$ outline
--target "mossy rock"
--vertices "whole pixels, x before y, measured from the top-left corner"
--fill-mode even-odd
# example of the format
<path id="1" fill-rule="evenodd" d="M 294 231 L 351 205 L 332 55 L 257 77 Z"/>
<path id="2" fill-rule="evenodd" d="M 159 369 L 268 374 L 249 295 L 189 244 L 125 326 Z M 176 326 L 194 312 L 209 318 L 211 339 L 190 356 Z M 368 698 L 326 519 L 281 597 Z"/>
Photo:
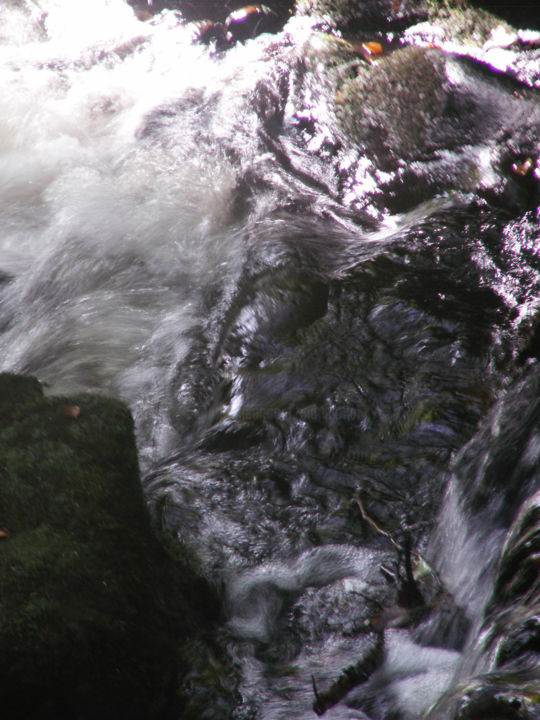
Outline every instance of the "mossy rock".
<path id="1" fill-rule="evenodd" d="M 498 10 L 502 10 L 502 6 L 490 8 L 487 3 L 482 7 L 478 7 L 483 3 L 468 2 L 464 0 L 426 0 L 429 21 L 437 26 L 439 33 L 438 37 L 439 41 L 451 41 L 460 43 L 464 45 L 481 47 L 489 38 L 491 33 L 501 24 L 505 25 L 504 19 L 496 14 Z"/>
<path id="2" fill-rule="evenodd" d="M 201 616 L 214 614 L 212 595 L 185 562 L 172 561 L 152 534 L 141 489 L 131 415 L 120 401 L 86 394 L 76 398 L 47 398 L 34 378 L 0 375 L 0 692 L 3 718 L 164 718 L 180 715 L 176 693 L 177 675 L 188 669 L 178 666 L 177 646 L 196 626 Z M 190 595 L 198 607 L 195 612 L 187 599 Z"/>
<path id="3" fill-rule="evenodd" d="M 336 84 L 336 117 L 349 143 L 355 145 L 383 171 L 391 174 L 383 182 L 389 208 L 397 212 L 409 209 L 428 198 L 450 191 L 480 191 L 490 202 L 520 213 L 537 205 L 540 187 L 535 174 L 521 175 L 515 169 L 524 158 L 535 157 L 540 120 L 537 92 L 473 59 L 437 49 L 410 46 L 400 48 L 376 60 L 372 66 L 359 61 L 353 77 L 345 77 Z"/>
<path id="4" fill-rule="evenodd" d="M 337 92 L 338 112 L 341 122 L 352 138 L 378 150 L 378 154 L 410 160 L 491 141 L 503 142 L 504 137 L 513 131 L 526 137 L 525 123 L 516 123 L 515 118 L 525 115 L 530 123 L 538 125 L 537 94 L 526 90 L 516 82 L 491 71 L 489 67 L 470 59 L 433 49 L 405 47 L 382 58 L 374 65 L 359 64 L 356 76 L 345 82 Z"/>
<path id="5" fill-rule="evenodd" d="M 397 3 L 392 0 L 370 0 L 366 2 L 360 2 L 348 0 L 296 0 L 296 10 L 299 15 L 309 15 L 321 18 L 327 27 L 337 29 L 348 33 L 353 32 L 367 33 L 377 31 L 401 30 L 408 26 L 421 21 L 427 19 L 427 10 L 424 0 L 403 0 Z"/>
<path id="6" fill-rule="evenodd" d="M 393 0 L 369 0 L 365 2 L 353 2 L 349 0 L 296 0 L 297 14 L 318 17 L 322 26 L 348 34 L 363 36 L 368 39 L 373 33 L 400 32 L 411 26 L 427 21 L 437 25 L 442 35 L 438 39 L 452 40 L 468 44 L 479 45 L 486 41 L 493 29 L 502 23 L 502 19 L 495 13 L 503 7 L 490 7 L 490 3 L 478 3 L 465 0 L 402 0 L 398 3 Z M 511 21 L 512 17 L 502 12 Z M 482 4 L 485 7 L 474 7 Z"/>

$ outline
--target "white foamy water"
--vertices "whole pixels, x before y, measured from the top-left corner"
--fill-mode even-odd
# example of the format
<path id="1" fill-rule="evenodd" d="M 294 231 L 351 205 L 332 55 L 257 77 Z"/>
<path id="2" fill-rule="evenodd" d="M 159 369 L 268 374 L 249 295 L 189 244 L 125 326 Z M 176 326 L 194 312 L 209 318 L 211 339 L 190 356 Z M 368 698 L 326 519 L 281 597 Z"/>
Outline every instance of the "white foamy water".
<path id="1" fill-rule="evenodd" d="M 464 608 L 472 622 L 477 620 L 490 590 L 495 570 L 494 566 L 505 534 L 504 530 L 494 530 L 488 523 L 488 513 L 472 521 L 463 508 L 463 500 L 454 482 L 450 482 L 439 518 L 436 532 L 432 541 L 431 553 L 436 562 L 445 586 L 454 596 L 460 607 Z M 446 548 L 452 548 L 452 552 L 448 552 Z"/>
<path id="2" fill-rule="evenodd" d="M 1 321 L 5 328 L 0 341 L 0 370 L 34 373 L 56 393 L 95 389 L 122 395 L 136 412 L 146 388 L 146 407 L 164 403 L 163 390 L 156 378 L 174 368 L 189 346 L 185 333 L 202 322 L 201 289 L 235 276 L 244 256 L 243 239 L 234 227 L 233 203 L 238 171 L 226 157 L 224 143 L 234 144 L 246 91 L 261 68 L 261 48 L 254 44 L 218 62 L 205 48 L 191 43 L 192 33 L 167 12 L 152 24 L 141 24 L 122 0 L 55 2 L 51 0 L 14 7 L 0 6 L 0 271 L 16 278 L 1 294 Z M 249 131 L 244 122 L 243 149 L 249 156 Z M 138 416 L 140 428 L 149 426 Z M 174 122 L 167 122 L 174 107 Z M 249 73 L 241 74 L 249 62 Z"/>

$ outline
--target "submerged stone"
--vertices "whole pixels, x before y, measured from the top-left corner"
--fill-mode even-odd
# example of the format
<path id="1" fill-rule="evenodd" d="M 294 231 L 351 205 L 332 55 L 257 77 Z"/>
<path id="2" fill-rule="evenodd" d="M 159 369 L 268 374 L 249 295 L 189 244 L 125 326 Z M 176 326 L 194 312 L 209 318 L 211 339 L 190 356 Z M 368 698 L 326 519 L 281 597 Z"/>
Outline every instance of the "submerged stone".
<path id="1" fill-rule="evenodd" d="M 152 535 L 139 481 L 138 465 L 130 413 L 120 401 L 89 395 L 67 398 L 44 397 L 40 384 L 32 378 L 0 374 L 0 527 L 4 533 L 0 547 L 0 697 L 4 718 L 160 718 L 177 717 L 180 709 L 176 693 L 177 675 L 188 669 L 178 661 L 177 647 L 213 610 L 212 595 L 184 561 L 173 561 Z"/>

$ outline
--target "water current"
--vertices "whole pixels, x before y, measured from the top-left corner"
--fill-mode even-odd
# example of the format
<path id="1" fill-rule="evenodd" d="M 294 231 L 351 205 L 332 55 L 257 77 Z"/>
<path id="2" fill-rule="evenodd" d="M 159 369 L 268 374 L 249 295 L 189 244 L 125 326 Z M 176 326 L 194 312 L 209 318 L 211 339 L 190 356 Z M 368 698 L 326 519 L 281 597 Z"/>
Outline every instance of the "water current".
<path id="1" fill-rule="evenodd" d="M 496 667 L 485 606 L 506 607 L 493 590 L 501 549 L 523 502 L 538 508 L 540 438 L 537 371 L 539 246 L 537 179 L 525 188 L 519 174 L 538 148 L 514 148 L 514 180 L 507 178 L 497 141 L 468 134 L 462 149 L 439 147 L 429 168 L 407 159 L 410 172 L 374 160 L 371 146 L 350 141 L 335 118 L 335 68 L 328 69 L 326 36 L 307 18 L 293 17 L 279 36 L 262 35 L 222 52 L 194 41 L 194 29 L 169 11 L 141 23 L 123 0 L 2 2 L 0 8 L 0 370 L 36 374 L 51 394 L 98 391 L 123 398 L 134 414 L 144 487 L 151 510 L 164 529 L 191 550 L 200 570 L 221 592 L 224 619 L 218 638 L 223 656 L 220 681 L 193 673 L 193 717 L 279 720 L 312 718 L 314 700 L 383 640 L 385 653 L 369 675 L 325 710 L 330 720 L 421 717 L 450 689 Z M 523 102 L 535 91 L 534 71 L 516 55 L 529 82 Z M 432 717 L 453 718 L 443 698 Z M 496 642 L 512 635 L 507 614 Z M 521 595 L 510 604 L 515 611 L 524 604 Z"/>

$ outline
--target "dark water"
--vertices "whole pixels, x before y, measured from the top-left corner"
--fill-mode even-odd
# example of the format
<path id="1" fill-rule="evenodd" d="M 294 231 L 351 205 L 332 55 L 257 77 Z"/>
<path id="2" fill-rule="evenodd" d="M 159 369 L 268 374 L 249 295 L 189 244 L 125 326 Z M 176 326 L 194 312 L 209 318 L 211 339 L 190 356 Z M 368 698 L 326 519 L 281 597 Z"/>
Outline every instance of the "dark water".
<path id="1" fill-rule="evenodd" d="M 263 36 L 219 54 L 192 42 L 192 31 L 166 12 L 150 24 L 139 23 L 124 2 L 50 2 L 1 6 L 0 171 L 1 369 L 36 374 L 54 393 L 92 389 L 121 396 L 133 410 L 149 506 L 162 526 L 191 549 L 202 572 L 221 589 L 224 615 L 215 674 L 209 673 L 208 648 L 195 651 L 189 710 L 194 718 L 312 718 L 315 691 L 322 692 L 382 641 L 385 649 L 373 672 L 326 711 L 325 718 L 418 718 L 437 702 L 431 716 L 451 719 L 464 694 L 484 712 L 502 708 L 502 717 L 538 717 L 538 492 L 540 446 L 538 368 L 539 241 L 534 79 L 535 55 L 506 58 L 527 86 L 518 92 L 488 66 L 479 71 L 450 58 L 459 98 L 471 98 L 470 83 L 497 97 L 496 122 L 505 125 L 509 108 L 532 109 L 522 147 L 509 135 L 472 132 L 425 157 L 394 164 L 373 144 L 352 141 L 334 113 L 335 64 L 328 38 L 297 17 L 277 37 Z"/>

